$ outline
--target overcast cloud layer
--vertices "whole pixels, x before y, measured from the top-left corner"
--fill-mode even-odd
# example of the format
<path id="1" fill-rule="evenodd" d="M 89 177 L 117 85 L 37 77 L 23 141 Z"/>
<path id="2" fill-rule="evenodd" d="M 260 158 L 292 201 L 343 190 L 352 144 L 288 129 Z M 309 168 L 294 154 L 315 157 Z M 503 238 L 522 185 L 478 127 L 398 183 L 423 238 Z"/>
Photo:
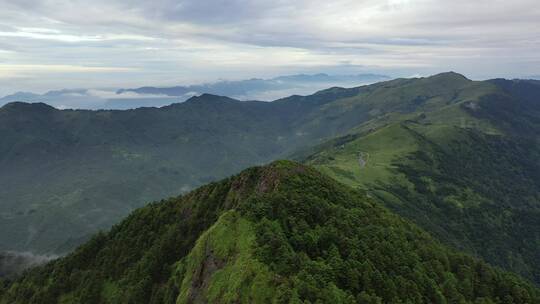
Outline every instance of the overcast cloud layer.
<path id="1" fill-rule="evenodd" d="M 522 77 L 540 74 L 540 5 L 538 0 L 456 0 L 452 1 L 418 0 L 336 0 L 332 1 L 306 0 L 295 1 L 273 0 L 183 0 L 92 0 L 0 0 L 0 95 L 22 90 L 40 92 L 52 89 L 83 87 L 130 87 L 146 85 L 170 85 L 214 81 L 218 79 L 239 79 L 253 77 L 270 77 L 282 74 L 323 72 L 346 74 L 370 72 L 399 76 L 424 75 L 451 70 L 463 73 L 471 78 Z"/>

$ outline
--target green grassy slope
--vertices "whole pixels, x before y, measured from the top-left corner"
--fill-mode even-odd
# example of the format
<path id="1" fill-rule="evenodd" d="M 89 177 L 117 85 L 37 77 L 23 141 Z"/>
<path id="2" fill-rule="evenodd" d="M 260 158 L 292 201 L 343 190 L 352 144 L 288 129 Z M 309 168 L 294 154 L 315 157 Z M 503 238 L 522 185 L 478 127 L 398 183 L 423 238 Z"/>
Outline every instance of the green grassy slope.
<path id="1" fill-rule="evenodd" d="M 360 126 L 348 136 L 336 139 L 320 146 L 318 151 L 306 157 L 306 162 L 350 186 L 359 187 L 386 204 L 389 208 L 414 221 L 448 244 L 479 256 L 492 263 L 521 274 L 535 281 L 540 282 L 540 180 L 540 119 L 540 85 L 533 82 L 517 82 L 499 80 L 491 82 L 470 83 L 467 88 L 456 93 L 459 98 L 445 106 L 411 114 L 402 114 L 379 118 Z M 359 153 L 368 159 L 365 167 L 360 166 Z"/>
<path id="2" fill-rule="evenodd" d="M 311 168 L 281 160 L 264 167 L 251 168 L 231 178 L 202 187 L 184 196 L 153 204 L 137 210 L 107 233 L 100 234 L 68 256 L 28 272 L 16 281 L 0 283 L 0 303 L 306 303 L 537 303 L 540 299 L 539 291 L 518 277 L 493 268 L 482 262 L 441 245 L 428 234 L 409 222 L 392 213 L 356 190 L 341 184 Z"/>

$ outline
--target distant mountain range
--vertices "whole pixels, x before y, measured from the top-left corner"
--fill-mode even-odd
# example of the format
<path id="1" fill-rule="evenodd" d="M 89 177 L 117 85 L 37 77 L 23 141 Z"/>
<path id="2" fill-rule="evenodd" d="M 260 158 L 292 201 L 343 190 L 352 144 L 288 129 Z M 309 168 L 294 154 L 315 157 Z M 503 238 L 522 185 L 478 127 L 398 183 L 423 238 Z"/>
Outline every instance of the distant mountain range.
<path id="1" fill-rule="evenodd" d="M 296 94 L 307 94 L 333 86 L 350 87 L 362 85 L 390 79 L 388 76 L 372 74 L 344 75 L 312 74 L 314 75 L 299 74 L 299 75 L 282 76 L 270 79 L 254 79 L 235 81 L 220 81 L 213 83 L 194 85 L 167 87 L 145 87 L 130 89 L 69 89 L 50 91 L 43 94 L 38 94 L 27 92 L 19 92 L 0 98 L 0 106 L 10 102 L 42 102 L 60 109 L 132 109 L 140 107 L 159 107 L 184 101 L 193 96 L 206 93 L 227 96 L 242 100 L 272 100 Z"/>
<path id="2" fill-rule="evenodd" d="M 143 87 L 135 89 L 124 89 L 117 91 L 118 95 L 128 92 L 133 92 L 139 94 L 175 96 L 182 96 L 206 93 L 218 95 L 223 95 L 238 99 L 247 100 L 253 99 L 260 100 L 271 100 L 291 95 L 305 94 L 330 87 L 335 86 L 345 87 L 371 83 L 389 79 L 389 77 L 382 75 L 370 74 L 348 75 L 330 75 L 322 73 L 311 75 L 302 74 L 287 76 L 282 76 L 270 79 L 253 79 L 238 81 L 221 81 L 216 83 L 208 84 L 185 86 L 179 86 L 163 88 L 153 87 Z"/>

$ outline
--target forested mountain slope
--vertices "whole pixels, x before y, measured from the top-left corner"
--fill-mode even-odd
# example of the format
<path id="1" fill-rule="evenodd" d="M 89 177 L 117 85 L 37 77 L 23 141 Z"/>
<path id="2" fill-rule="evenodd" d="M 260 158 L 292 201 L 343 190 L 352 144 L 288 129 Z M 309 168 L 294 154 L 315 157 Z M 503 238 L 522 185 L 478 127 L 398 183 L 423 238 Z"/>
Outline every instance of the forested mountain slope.
<path id="1" fill-rule="evenodd" d="M 0 290 L 0 303 L 279 303 L 538 303 L 539 291 L 516 276 L 493 268 L 482 262 L 441 245 L 416 226 L 394 214 L 360 192 L 337 182 L 311 168 L 286 161 L 279 161 L 264 167 L 255 167 L 220 182 L 210 184 L 183 196 L 152 204 L 137 210 L 107 233 L 101 233 L 68 256 L 32 270 L 13 282 L 5 282 Z"/>
<path id="2" fill-rule="evenodd" d="M 37 253 L 66 253 L 97 230 L 109 227 L 131 211 L 147 202 L 179 194 L 200 185 L 235 173 L 247 167 L 283 157 L 300 148 L 309 147 L 344 133 L 363 122 L 393 111 L 413 112 L 424 105 L 416 101 L 416 93 L 403 96 L 393 94 L 405 85 L 413 85 L 421 95 L 427 93 L 450 95 L 459 87 L 468 86 L 471 82 L 453 72 L 423 79 L 402 79 L 349 89 L 333 88 L 308 96 L 293 96 L 272 102 L 247 102 L 206 94 L 183 103 L 160 108 L 144 108 L 122 111 L 94 111 L 60 110 L 41 104 L 12 103 L 0 108 L 0 239 L 0 250 L 30 250 Z"/>
<path id="3" fill-rule="evenodd" d="M 110 227 L 135 208 L 154 200 L 179 194 L 200 185 L 229 175 L 248 167 L 292 154 L 345 183 L 362 189 L 394 210 L 411 219 L 446 243 L 539 282 L 539 201 L 538 82 L 497 80 L 489 81 L 471 81 L 456 73 L 445 73 L 426 78 L 400 79 L 349 89 L 333 88 L 308 96 L 293 96 L 272 102 L 245 102 L 219 96 L 205 95 L 163 108 L 144 108 L 127 111 L 60 111 L 42 104 L 13 103 L 0 108 L 0 249 L 31 250 L 40 253 L 66 253 L 96 231 Z"/>
<path id="4" fill-rule="evenodd" d="M 410 113 L 394 113 L 382 116 L 359 126 L 348 135 L 330 141 L 298 157 L 305 158 L 308 163 L 349 185 L 360 188 L 398 213 L 414 221 L 446 243 L 483 258 L 490 263 L 512 270 L 540 283 L 540 82 L 494 80 L 486 82 L 476 82 L 474 91 L 457 91 L 455 99 L 444 106 Z"/>
<path id="5" fill-rule="evenodd" d="M 294 126 L 297 119 L 330 100 L 355 94 L 356 90 L 335 89 L 305 97 L 297 96 L 273 103 L 263 102 L 244 102 L 212 95 L 202 95 L 183 103 L 161 108 L 143 108 L 125 111 L 90 111 L 58 110 L 43 104 L 12 103 L 0 108 L 0 218 L 0 250 L 31 250 L 37 252 L 65 252 L 87 235 L 109 227 L 131 211 L 147 202 L 179 194 L 200 185 L 232 174 L 252 165 L 267 162 L 291 151 L 298 147 L 341 132 L 341 128 L 337 126 L 311 133 L 297 132 Z"/>

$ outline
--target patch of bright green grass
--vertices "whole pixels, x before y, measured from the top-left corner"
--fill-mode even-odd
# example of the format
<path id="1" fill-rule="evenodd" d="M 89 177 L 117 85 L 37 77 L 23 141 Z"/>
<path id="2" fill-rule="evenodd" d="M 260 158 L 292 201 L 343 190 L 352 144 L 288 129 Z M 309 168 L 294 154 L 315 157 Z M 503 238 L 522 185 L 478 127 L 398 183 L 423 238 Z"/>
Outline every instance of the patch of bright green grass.
<path id="1" fill-rule="evenodd" d="M 317 155 L 319 161 L 323 159 L 322 163 L 314 165 L 315 167 L 342 182 L 349 185 L 354 186 L 366 187 L 379 181 L 389 181 L 393 176 L 392 171 L 393 167 L 392 162 L 398 157 L 416 151 L 418 147 L 418 142 L 410 132 L 400 124 L 393 124 L 373 132 L 365 136 L 341 146 L 334 147 Z M 359 157 L 361 153 L 367 164 L 361 168 Z"/>
<path id="2" fill-rule="evenodd" d="M 255 233 L 252 223 L 239 215 L 236 211 L 228 211 L 222 215 L 216 223 L 200 237 L 192 251 L 178 266 L 177 272 L 184 274 L 181 282 L 180 293 L 176 303 L 188 303 L 190 298 L 198 295 L 210 303 L 271 303 L 275 293 L 275 287 L 272 281 L 273 275 L 267 267 L 254 258 L 252 250 L 255 244 Z"/>

